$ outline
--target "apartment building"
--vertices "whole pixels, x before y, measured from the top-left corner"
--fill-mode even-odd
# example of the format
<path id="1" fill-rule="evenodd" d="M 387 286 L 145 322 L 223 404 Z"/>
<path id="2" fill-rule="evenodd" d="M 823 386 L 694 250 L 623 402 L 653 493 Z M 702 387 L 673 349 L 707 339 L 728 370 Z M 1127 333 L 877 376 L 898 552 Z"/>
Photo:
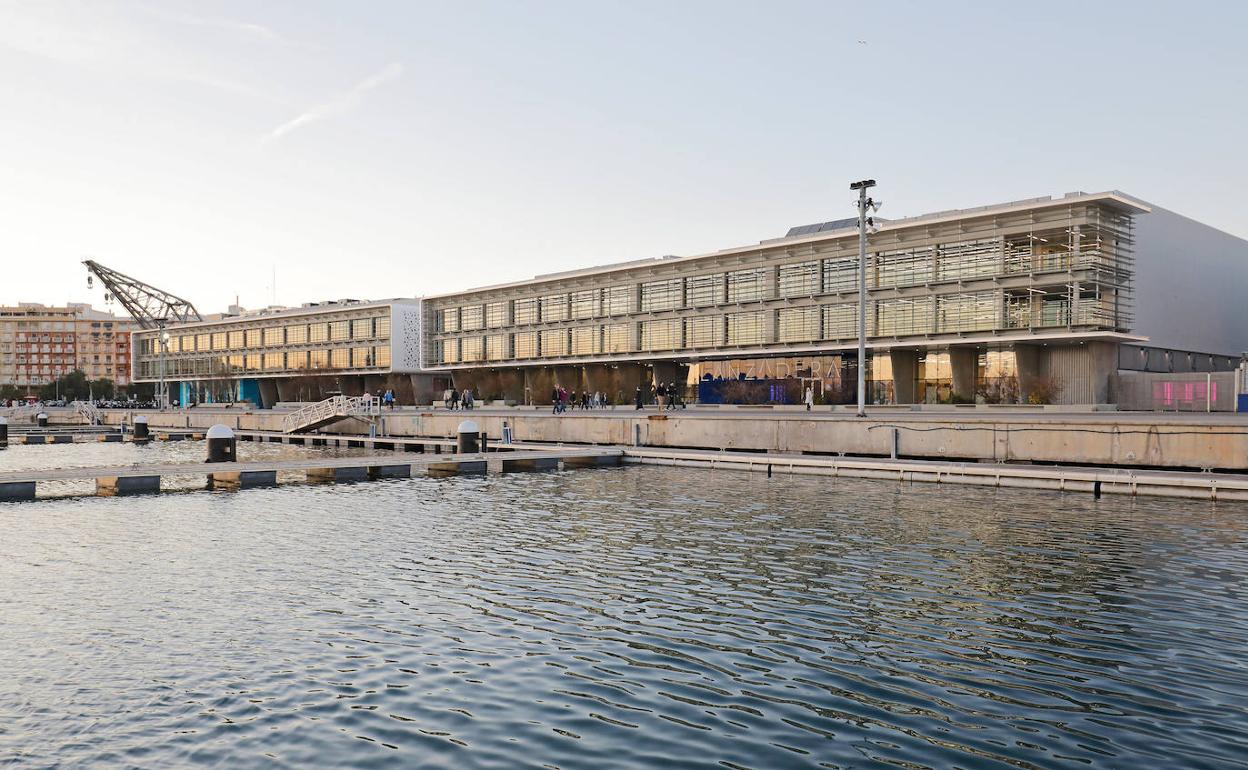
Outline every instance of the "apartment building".
<path id="1" fill-rule="evenodd" d="M 33 390 L 77 369 L 82 369 L 89 379 L 112 379 L 119 387 L 131 383 L 130 331 L 139 328 L 133 320 L 97 310 L 86 304 L 70 303 L 64 306 L 47 306 L 37 303 L 20 303 L 16 306 L 0 307 L 0 384 L 9 384 Z"/>

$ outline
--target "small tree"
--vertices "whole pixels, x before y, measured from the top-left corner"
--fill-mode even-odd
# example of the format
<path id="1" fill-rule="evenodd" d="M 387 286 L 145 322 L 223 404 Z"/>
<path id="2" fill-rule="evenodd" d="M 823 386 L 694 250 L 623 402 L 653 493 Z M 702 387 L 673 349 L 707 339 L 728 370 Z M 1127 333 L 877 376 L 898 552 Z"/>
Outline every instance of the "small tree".
<path id="1" fill-rule="evenodd" d="M 1028 404 L 1037 405 L 1053 404 L 1064 388 L 1063 384 L 1059 379 L 1048 376 L 1039 376 L 1033 382 L 1027 400 Z"/>

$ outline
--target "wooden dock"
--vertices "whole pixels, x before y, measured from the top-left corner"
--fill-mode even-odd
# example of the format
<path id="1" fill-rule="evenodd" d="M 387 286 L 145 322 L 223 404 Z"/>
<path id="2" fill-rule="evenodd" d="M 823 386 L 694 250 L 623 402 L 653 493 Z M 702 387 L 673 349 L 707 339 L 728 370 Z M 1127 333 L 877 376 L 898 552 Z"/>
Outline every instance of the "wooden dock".
<path id="1" fill-rule="evenodd" d="M 37 499 L 40 482 L 94 480 L 97 495 L 122 495 L 160 492 L 162 477 L 203 476 L 206 489 L 234 489 L 277 485 L 279 473 L 302 472 L 307 482 L 335 482 L 408 477 L 415 475 L 442 476 L 495 472 L 512 472 L 619 465 L 624 452 L 615 448 L 580 447 L 567 449 L 515 450 L 501 453 L 441 454 L 396 452 L 388 455 L 360 457 L 316 457 L 282 460 L 221 463 L 179 463 L 12 471 L 0 473 L 0 501 L 27 501 Z"/>

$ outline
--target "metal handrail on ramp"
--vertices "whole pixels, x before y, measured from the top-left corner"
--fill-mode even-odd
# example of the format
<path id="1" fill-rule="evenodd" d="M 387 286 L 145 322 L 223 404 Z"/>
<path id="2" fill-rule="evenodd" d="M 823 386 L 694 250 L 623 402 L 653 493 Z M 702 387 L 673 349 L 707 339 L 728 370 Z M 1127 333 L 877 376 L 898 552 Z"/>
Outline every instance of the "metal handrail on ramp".
<path id="1" fill-rule="evenodd" d="M 329 398 L 317 403 L 309 405 L 287 415 L 283 419 L 283 433 L 296 433 L 315 429 L 344 419 L 353 418 L 373 419 L 380 414 L 380 398 L 372 396 L 339 396 Z"/>

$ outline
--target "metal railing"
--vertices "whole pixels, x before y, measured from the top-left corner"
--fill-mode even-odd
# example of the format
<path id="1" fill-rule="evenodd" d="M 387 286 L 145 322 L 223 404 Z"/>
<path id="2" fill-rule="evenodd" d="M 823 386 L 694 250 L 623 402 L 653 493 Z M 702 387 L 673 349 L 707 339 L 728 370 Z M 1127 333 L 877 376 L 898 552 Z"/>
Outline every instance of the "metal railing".
<path id="1" fill-rule="evenodd" d="M 41 404 L 31 404 L 29 405 L 23 405 L 6 409 L 0 409 L 0 414 L 11 420 L 32 419 L 40 412 L 45 410 Z"/>
<path id="2" fill-rule="evenodd" d="M 287 433 L 296 432 L 307 427 L 330 421 L 336 418 L 361 417 L 371 418 L 380 415 L 380 399 L 373 396 L 350 397 L 346 396 L 335 396 L 317 403 L 309 405 L 287 415 L 283 419 L 283 431 Z"/>
<path id="3" fill-rule="evenodd" d="M 77 414 L 86 419 L 88 424 L 94 426 L 102 424 L 102 414 L 99 409 L 89 402 L 75 400 L 69 405 L 74 408 Z"/>

